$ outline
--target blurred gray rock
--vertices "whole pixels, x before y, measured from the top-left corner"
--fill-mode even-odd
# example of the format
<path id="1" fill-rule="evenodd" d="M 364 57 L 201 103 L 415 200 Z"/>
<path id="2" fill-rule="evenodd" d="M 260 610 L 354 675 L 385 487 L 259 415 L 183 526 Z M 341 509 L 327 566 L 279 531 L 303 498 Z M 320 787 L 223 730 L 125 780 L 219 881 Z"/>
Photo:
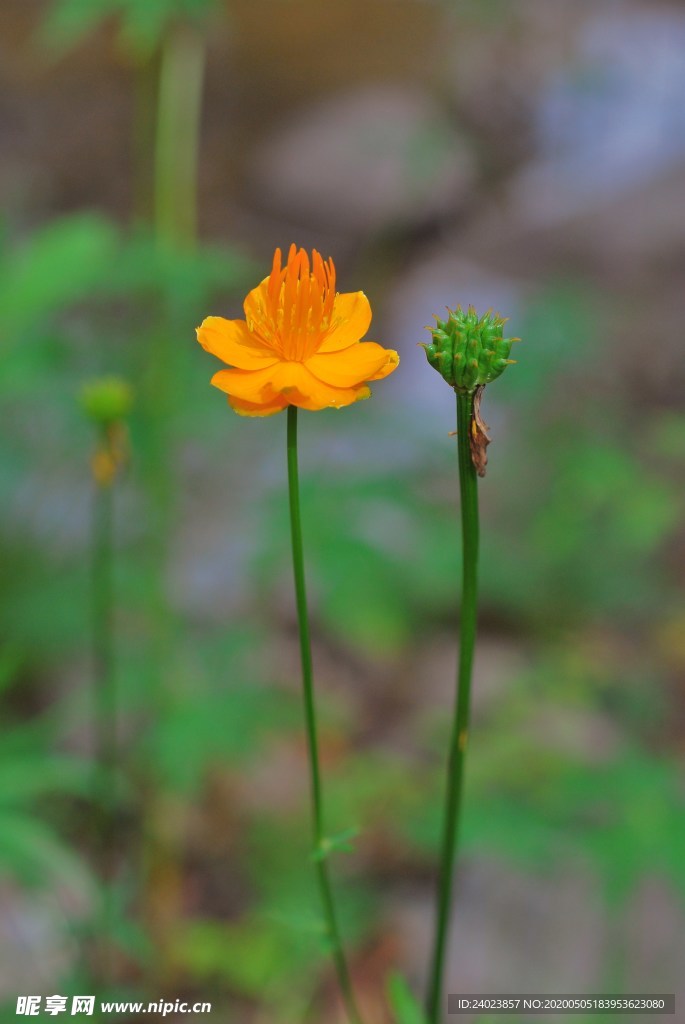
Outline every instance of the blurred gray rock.
<path id="1" fill-rule="evenodd" d="M 447 964 L 446 991 L 454 993 L 599 993 L 603 991 L 634 993 L 676 992 L 676 999 L 682 998 L 684 917 L 676 895 L 657 879 L 646 879 L 625 911 L 612 915 L 604 903 L 595 877 L 584 866 L 567 864 L 564 870 L 529 875 L 501 862 L 463 858 L 457 877 L 452 936 Z M 434 893 L 416 889 L 399 894 L 388 913 L 395 933 L 404 937 L 403 968 L 418 992 L 424 987 L 434 910 Z M 477 1015 L 460 1017 L 464 1024 L 475 1024 Z M 656 1023 L 657 1015 L 645 1015 L 639 1019 Z"/>
<path id="2" fill-rule="evenodd" d="M 589 992 L 600 989 L 606 926 L 597 888 L 590 874 L 579 870 L 533 877 L 498 861 L 463 859 L 457 877 L 452 936 L 447 963 L 446 991 L 454 993 Z M 390 912 L 397 934 L 412 937 L 405 950 L 405 970 L 418 987 L 423 988 L 434 913 L 434 893 L 408 895 Z M 464 1017 L 465 1024 L 471 1024 L 475 1018 Z"/>
<path id="3" fill-rule="evenodd" d="M 73 963 L 77 954 L 76 944 L 71 938 L 65 939 L 65 912 L 56 893 L 24 894 L 7 881 L 0 884 L 0 1001 L 15 1002 L 19 995 L 46 993 L 52 991 Z"/>
<path id="4" fill-rule="evenodd" d="M 550 254 L 559 261 L 590 256 L 596 264 L 609 267 L 638 265 L 651 258 L 679 257 L 685 225 L 685 117 L 682 100 L 685 83 L 685 11 L 663 5 L 601 5 L 582 23 L 569 58 L 562 67 L 550 68 L 540 87 L 533 115 L 533 156 L 511 179 L 504 193 L 472 230 L 468 240 L 485 260 L 487 252 L 513 255 L 519 262 L 533 259 L 536 266 L 549 265 Z"/>
<path id="5" fill-rule="evenodd" d="M 396 225 L 411 225 L 459 208 L 471 191 L 475 178 L 475 163 L 469 147 L 445 112 L 429 93 L 404 87 L 376 86 L 328 98 L 290 118 L 257 149 L 252 176 L 253 187 L 267 205 L 289 219 L 326 228 L 367 233 Z"/>

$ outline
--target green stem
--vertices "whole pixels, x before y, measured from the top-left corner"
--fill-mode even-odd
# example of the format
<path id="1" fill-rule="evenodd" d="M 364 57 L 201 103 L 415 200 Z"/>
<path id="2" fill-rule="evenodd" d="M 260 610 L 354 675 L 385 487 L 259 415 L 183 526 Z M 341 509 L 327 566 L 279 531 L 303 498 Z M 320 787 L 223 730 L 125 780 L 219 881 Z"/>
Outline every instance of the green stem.
<path id="1" fill-rule="evenodd" d="M 113 558 L 113 486 L 96 482 L 93 511 L 91 565 L 91 609 L 92 613 L 94 744 L 93 817 L 96 865 L 102 887 L 103 897 L 99 926 L 98 945 L 101 949 L 101 971 L 105 983 L 110 977 L 112 899 L 113 845 L 117 804 L 117 763 L 118 755 L 117 732 L 117 698 L 114 665 L 112 574 Z"/>
<path id="2" fill-rule="evenodd" d="M 181 290 L 166 281 L 160 284 L 161 295 L 158 325 L 147 352 L 143 403 L 146 421 L 139 461 L 148 490 L 149 506 L 148 573 L 151 644 L 148 651 L 150 681 L 147 689 L 150 713 L 158 718 L 169 709 L 177 674 L 174 670 L 174 617 L 168 601 L 166 578 L 175 508 L 174 448 L 176 440 L 176 400 L 181 372 L 182 349 L 172 341 L 176 324 L 188 320 L 187 299 Z M 168 29 L 155 68 L 159 67 L 154 160 L 154 196 L 155 238 L 160 249 L 176 253 L 192 250 L 197 240 L 198 154 L 202 109 L 202 93 L 206 59 L 206 34 L 201 24 L 179 21 Z M 162 785 L 157 759 L 155 730 L 149 730 L 147 744 L 143 747 L 141 768 L 146 778 L 141 795 L 143 901 L 156 958 L 150 961 L 153 986 L 165 985 L 173 969 L 171 941 L 180 912 L 180 860 L 178 846 L 179 811 L 169 815 L 171 797 Z"/>
<path id="3" fill-rule="evenodd" d="M 193 246 L 197 230 L 197 175 L 202 93 L 206 55 L 206 43 L 201 29 L 196 25 L 180 24 L 169 32 L 164 45 L 159 86 L 155 167 L 155 211 L 158 238 L 178 247 Z"/>
<path id="4" fill-rule="evenodd" d="M 287 457 L 292 553 L 300 645 L 306 729 L 309 757 L 314 854 L 321 854 L 324 844 L 324 819 L 313 681 L 311 646 L 306 595 L 298 477 L 297 432 L 297 407 L 290 405 L 287 411 Z M 361 1018 L 356 1005 L 336 915 L 326 856 L 317 856 L 315 863 L 323 910 L 334 963 L 340 987 L 350 1021 L 354 1024 L 361 1024 Z"/>
<path id="5" fill-rule="evenodd" d="M 200 24 L 180 22 L 170 27 L 165 37 L 159 58 L 150 64 L 151 71 L 160 70 L 156 88 L 156 111 L 154 173 L 155 236 L 158 245 L 175 249 L 192 248 L 196 241 L 198 196 L 197 177 L 203 82 L 206 58 L 206 39 Z M 148 418 L 140 454 L 150 499 L 150 600 L 155 638 L 152 673 L 156 690 L 154 704 L 157 712 L 164 697 L 161 681 L 168 658 L 172 625 L 164 584 L 174 509 L 174 472 L 172 462 L 175 422 L 176 397 L 180 372 L 179 346 L 170 343 L 176 323 L 181 322 L 188 313 L 174 287 L 165 284 L 159 311 L 160 322 L 150 342 L 144 385 L 144 405 Z M 142 71 L 138 104 L 147 111 L 154 90 Z"/>
<path id="6" fill-rule="evenodd" d="M 462 800 L 464 766 L 468 734 L 472 671 L 477 621 L 477 568 L 479 532 L 477 476 L 471 457 L 469 438 L 473 404 L 473 395 L 457 393 L 458 452 L 461 507 L 462 544 L 462 593 L 457 695 L 450 746 L 441 862 L 438 891 L 438 909 L 427 1004 L 428 1024 L 439 1024 L 441 1016 L 442 988 Z"/>
<path id="7" fill-rule="evenodd" d="M 142 59 L 134 66 L 132 135 L 133 217 L 135 223 L 150 225 L 154 222 L 153 184 L 155 171 L 154 160 L 154 147 L 149 140 L 156 140 L 156 120 L 158 103 L 157 94 L 159 83 L 159 54 Z"/>
<path id="8" fill-rule="evenodd" d="M 116 766 L 116 691 L 114 681 L 113 637 L 112 622 L 112 487 L 97 484 L 94 499 L 92 569 L 92 610 L 94 686 L 95 748 L 96 774 L 95 795 L 98 808 L 108 812 L 112 805 L 113 777 Z"/>

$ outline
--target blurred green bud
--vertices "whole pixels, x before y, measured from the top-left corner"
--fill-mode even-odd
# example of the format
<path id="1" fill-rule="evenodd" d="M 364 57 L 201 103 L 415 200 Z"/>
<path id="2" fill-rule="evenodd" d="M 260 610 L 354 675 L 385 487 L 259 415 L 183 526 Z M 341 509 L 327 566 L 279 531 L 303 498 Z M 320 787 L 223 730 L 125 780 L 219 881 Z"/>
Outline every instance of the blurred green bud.
<path id="1" fill-rule="evenodd" d="M 448 311 L 448 318 L 443 321 L 436 317 L 436 326 L 431 328 L 432 342 L 423 346 L 429 363 L 456 390 L 462 392 L 472 392 L 496 379 L 513 360 L 509 359 L 512 343 L 520 339 L 504 339 L 503 329 L 507 319 L 488 311 L 480 318 L 471 305 L 466 312 L 459 305 L 455 311 Z"/>
<path id="2" fill-rule="evenodd" d="M 105 377 L 92 380 L 85 384 L 81 393 L 81 406 L 88 417 L 95 423 L 106 427 L 124 420 L 129 414 L 133 400 L 132 390 L 127 382 L 121 378 L 115 377 Z"/>

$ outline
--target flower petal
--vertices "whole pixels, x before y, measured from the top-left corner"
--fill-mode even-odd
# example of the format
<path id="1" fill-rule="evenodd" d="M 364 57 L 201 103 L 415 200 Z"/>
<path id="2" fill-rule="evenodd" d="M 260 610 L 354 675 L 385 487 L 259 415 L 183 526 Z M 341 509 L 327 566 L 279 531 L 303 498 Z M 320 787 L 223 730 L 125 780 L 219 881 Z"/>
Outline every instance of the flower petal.
<path id="1" fill-rule="evenodd" d="M 311 411 L 320 411 L 327 408 L 339 409 L 371 396 L 371 391 L 365 384 L 356 388 L 344 389 L 337 389 L 338 393 L 336 400 L 322 403 L 320 399 L 305 396 L 296 391 L 289 396 L 289 403 L 303 409 Z"/>
<path id="2" fill-rule="evenodd" d="M 387 357 L 386 363 L 373 376 L 368 378 L 369 381 L 373 381 L 382 379 L 387 376 L 395 370 L 399 364 L 400 360 L 398 353 L 394 350 L 388 349 L 384 350 Z"/>
<path id="3" fill-rule="evenodd" d="M 276 368 L 279 364 L 274 366 L 252 371 L 240 369 L 219 370 L 211 379 L 211 384 L 230 395 L 249 402 L 260 403 L 271 400 L 275 395 L 270 385 Z"/>
<path id="4" fill-rule="evenodd" d="M 244 320 L 228 320 L 221 317 L 207 317 L 197 331 L 197 338 L 202 347 L 228 364 L 247 371 L 261 369 L 272 365 L 278 361 L 278 355 L 265 345 L 250 332 Z"/>
<path id="5" fill-rule="evenodd" d="M 271 320 L 270 314 L 271 308 L 269 297 L 269 288 L 270 278 L 266 277 L 258 285 L 249 292 L 244 301 L 243 306 L 246 318 L 249 325 L 257 329 Z"/>
<path id="6" fill-rule="evenodd" d="M 377 373 L 383 375 L 392 371 L 384 369 L 394 355 L 394 367 L 398 360 L 396 355 L 374 342 L 363 342 L 352 345 L 341 351 L 316 354 L 305 361 L 305 365 L 320 381 L 339 387 L 351 387 L 377 378 Z"/>
<path id="7" fill-rule="evenodd" d="M 262 403 L 255 403 L 239 399 L 229 395 L 228 402 L 235 412 L 242 416 L 249 417 L 263 417 L 270 416 L 282 411 L 288 406 L 288 400 L 281 396 L 275 399 Z"/>
<path id="8" fill-rule="evenodd" d="M 331 325 L 325 338 L 318 347 L 318 352 L 324 353 L 342 350 L 359 341 L 368 331 L 372 316 L 369 300 L 363 292 L 336 294 L 333 306 Z"/>
<path id="9" fill-rule="evenodd" d="M 361 398 L 368 397 L 369 389 L 360 384 L 355 387 L 336 387 L 319 380 L 302 363 L 291 361 L 282 361 L 271 367 L 257 371 L 221 370 L 212 377 L 212 384 L 237 399 L 258 405 L 269 404 L 281 398 L 290 404 L 313 410 L 331 407 L 338 408 L 351 404 Z"/>
<path id="10" fill-rule="evenodd" d="M 289 403 L 310 410 L 318 410 L 331 407 L 338 408 L 348 405 L 367 395 L 359 392 L 369 390 L 360 386 L 352 387 L 340 387 L 332 386 L 320 380 L 309 371 L 306 366 L 298 362 L 283 362 L 276 368 L 272 381 L 272 387 L 286 398 Z"/>

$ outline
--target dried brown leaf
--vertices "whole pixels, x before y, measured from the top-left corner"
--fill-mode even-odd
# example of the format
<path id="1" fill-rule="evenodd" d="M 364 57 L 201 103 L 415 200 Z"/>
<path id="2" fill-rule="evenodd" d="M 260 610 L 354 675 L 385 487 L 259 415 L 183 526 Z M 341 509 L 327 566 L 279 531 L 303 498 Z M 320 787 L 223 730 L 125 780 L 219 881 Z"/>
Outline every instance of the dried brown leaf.
<path id="1" fill-rule="evenodd" d="M 481 399 L 485 384 L 476 388 L 473 395 L 473 400 L 469 439 L 472 462 L 479 476 L 484 477 L 486 472 L 487 460 L 487 448 L 491 439 L 488 433 L 489 427 L 482 418 L 480 412 Z"/>

